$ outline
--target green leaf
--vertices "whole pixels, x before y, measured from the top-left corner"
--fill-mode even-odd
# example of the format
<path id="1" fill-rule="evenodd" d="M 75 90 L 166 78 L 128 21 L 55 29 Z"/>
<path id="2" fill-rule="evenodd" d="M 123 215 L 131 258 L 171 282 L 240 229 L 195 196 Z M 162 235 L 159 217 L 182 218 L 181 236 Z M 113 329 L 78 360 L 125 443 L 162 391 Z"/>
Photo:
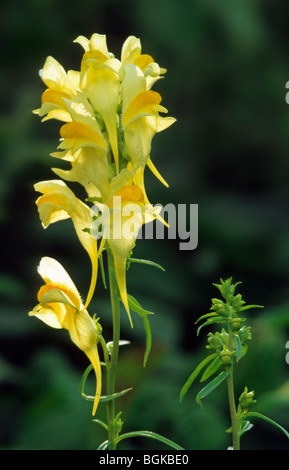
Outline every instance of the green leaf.
<path id="1" fill-rule="evenodd" d="M 249 412 L 245 415 L 249 417 L 254 417 L 262 419 L 266 421 L 275 426 L 285 434 L 288 439 L 289 439 L 289 433 L 280 425 L 276 422 L 269 418 L 259 413 L 255 412 Z"/>
<path id="2" fill-rule="evenodd" d="M 192 384 L 202 369 L 211 361 L 216 357 L 216 353 L 213 353 L 206 358 L 196 367 L 187 380 L 181 390 L 180 395 L 180 403 L 181 403 L 185 395 Z"/>
<path id="3" fill-rule="evenodd" d="M 216 317 L 211 319 L 205 322 L 198 328 L 197 333 L 197 337 L 199 334 L 201 329 L 205 326 L 210 325 L 216 323 L 225 323 L 225 321 L 223 317 L 222 316 L 218 316 Z"/>
<path id="4" fill-rule="evenodd" d="M 207 368 L 204 372 L 200 380 L 200 382 L 202 382 L 206 380 L 218 370 L 223 364 L 223 363 L 219 356 L 217 356 L 213 361 Z"/>
<path id="5" fill-rule="evenodd" d="M 108 428 L 107 424 L 102 421 L 98 419 L 93 419 L 92 421 L 100 425 L 106 429 L 108 432 Z"/>
<path id="6" fill-rule="evenodd" d="M 98 450 L 107 450 L 108 446 L 109 447 L 110 442 L 111 441 L 107 440 L 105 441 L 101 444 L 100 445 L 97 449 Z"/>
<path id="7" fill-rule="evenodd" d="M 108 352 L 111 356 L 112 353 L 113 347 L 113 341 L 111 341 L 106 344 Z M 126 340 L 119 340 L 118 345 L 121 346 L 125 346 L 131 344 L 130 341 Z"/>
<path id="8" fill-rule="evenodd" d="M 230 374 L 230 371 L 227 372 L 223 371 L 201 390 L 197 395 L 196 400 L 198 404 L 202 407 L 202 402 L 201 400 L 208 396 L 211 392 L 215 390 Z"/>
<path id="9" fill-rule="evenodd" d="M 106 402 L 117 399 L 118 398 L 124 395 L 130 391 L 131 389 L 132 391 L 132 387 L 119 392 L 117 392 L 113 394 L 101 396 L 99 401 L 102 402 Z M 95 397 L 94 396 L 90 396 L 83 393 L 81 396 L 83 398 L 88 401 L 94 401 L 95 399 Z"/>
<path id="10" fill-rule="evenodd" d="M 249 420 L 245 421 L 242 418 L 241 421 L 241 428 L 238 434 L 239 434 L 239 438 L 240 437 L 246 432 L 253 428 L 253 424 L 248 421 Z M 227 433 L 232 433 L 232 427 L 231 427 L 227 429 L 226 430 Z"/>
<path id="11" fill-rule="evenodd" d="M 120 392 L 117 392 L 113 394 L 109 395 L 105 395 L 101 396 L 99 401 L 101 402 L 105 402 L 117 399 L 117 398 L 121 397 L 133 389 L 132 387 L 129 388 L 124 390 Z M 92 397 L 94 401 L 94 399 L 96 397 Z"/>
<path id="12" fill-rule="evenodd" d="M 120 435 L 116 441 L 117 443 L 125 439 L 137 437 L 145 437 L 154 439 L 159 441 L 163 443 L 176 450 L 184 450 L 183 448 L 174 442 L 156 433 L 148 431 L 134 431 L 136 432 L 131 432 Z"/>
<path id="13" fill-rule="evenodd" d="M 103 259 L 102 252 L 99 256 L 100 267 L 102 280 L 103 282 L 104 288 L 107 289 L 107 286 L 105 276 L 105 272 L 104 268 Z"/>
<path id="14" fill-rule="evenodd" d="M 244 422 L 240 431 L 239 434 L 240 437 L 245 433 L 253 428 L 253 424 L 248 421 L 248 420 Z"/>
<path id="15" fill-rule="evenodd" d="M 243 349 L 241 341 L 239 336 L 236 333 L 235 338 L 235 353 L 238 360 L 240 360 L 242 358 L 243 354 Z"/>
<path id="16" fill-rule="evenodd" d="M 209 317 L 217 316 L 216 312 L 213 312 L 203 315 L 196 320 L 195 324 L 196 324 L 200 321 L 206 318 L 211 318 Z"/>
<path id="17" fill-rule="evenodd" d="M 93 368 L 93 364 L 90 364 L 86 369 L 82 377 L 80 385 L 79 392 L 80 396 L 85 400 L 90 401 L 94 401 L 96 397 L 87 395 L 84 393 L 84 389 L 85 383 L 90 372 Z M 129 388 L 119 392 L 109 395 L 105 395 L 100 397 L 100 402 L 106 402 L 112 400 L 113 400 L 122 396 L 129 392 L 133 388 Z"/>
<path id="18" fill-rule="evenodd" d="M 153 262 L 149 260 L 133 258 L 128 258 L 128 260 L 126 260 L 130 263 L 132 262 L 136 263 L 143 264 L 155 267 L 163 271 L 165 271 L 165 270 L 160 264 Z"/>
<path id="19" fill-rule="evenodd" d="M 254 308 L 264 308 L 264 306 L 258 305 L 249 305 L 241 307 L 240 311 L 242 311 Z"/>
<path id="20" fill-rule="evenodd" d="M 141 315 L 150 315 L 155 313 L 144 309 L 143 308 L 135 298 L 131 295 L 127 294 L 128 301 L 130 309 L 137 313 Z"/>
<path id="21" fill-rule="evenodd" d="M 147 362 L 151 350 L 152 342 L 152 337 L 150 325 L 148 318 L 148 315 L 153 314 L 153 312 L 150 312 L 143 309 L 136 299 L 132 296 L 128 294 L 128 301 L 130 309 L 136 312 L 142 319 L 146 335 L 146 348 L 145 352 L 143 365 L 145 366 Z"/>

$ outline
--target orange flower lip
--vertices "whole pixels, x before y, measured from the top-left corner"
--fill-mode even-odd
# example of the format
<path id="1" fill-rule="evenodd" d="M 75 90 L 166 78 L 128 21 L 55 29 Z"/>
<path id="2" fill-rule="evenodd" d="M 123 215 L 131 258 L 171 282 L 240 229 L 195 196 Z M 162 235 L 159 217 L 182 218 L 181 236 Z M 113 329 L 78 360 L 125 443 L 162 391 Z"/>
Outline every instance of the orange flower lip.
<path id="1" fill-rule="evenodd" d="M 114 196 L 118 196 L 122 198 L 121 199 L 122 204 L 125 203 L 129 202 L 144 203 L 144 196 L 143 192 L 138 186 L 132 185 L 127 185 L 122 188 L 114 193 L 113 197 L 111 199 L 108 204 L 109 207 L 111 207 L 112 201 Z"/>
<path id="2" fill-rule="evenodd" d="M 37 297 L 37 298 L 40 304 L 41 303 L 43 298 L 46 293 L 50 291 L 55 289 L 59 289 L 61 291 L 68 297 L 72 304 L 76 306 L 78 308 L 80 308 L 80 298 L 79 298 L 70 290 L 66 289 L 61 286 L 49 284 L 46 284 L 42 286 L 38 292 Z"/>

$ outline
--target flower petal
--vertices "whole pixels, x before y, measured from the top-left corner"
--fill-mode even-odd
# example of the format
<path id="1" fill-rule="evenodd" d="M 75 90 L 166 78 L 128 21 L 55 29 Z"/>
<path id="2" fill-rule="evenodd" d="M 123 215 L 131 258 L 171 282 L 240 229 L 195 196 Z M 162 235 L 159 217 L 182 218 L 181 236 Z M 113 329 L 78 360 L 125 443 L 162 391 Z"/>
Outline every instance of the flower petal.
<path id="1" fill-rule="evenodd" d="M 37 200 L 37 203 L 40 216 L 45 223 L 51 223 L 64 218 L 66 213 L 72 220 L 77 235 L 81 243 L 89 255 L 92 265 L 92 276 L 91 283 L 85 306 L 86 308 L 92 297 L 95 287 L 97 276 L 98 261 L 97 242 L 85 229 L 90 228 L 92 224 L 92 218 L 89 207 L 76 197 L 63 181 L 59 180 L 52 180 L 38 183 L 35 186 L 36 191 L 42 192 L 44 196 L 40 196 Z"/>
<path id="2" fill-rule="evenodd" d="M 43 257 L 40 262 L 38 268 L 38 272 L 44 281 L 47 285 L 54 286 L 58 288 L 68 292 L 74 296 L 77 300 L 75 304 L 80 306 L 81 302 L 80 295 L 75 285 L 65 269 L 63 267 L 58 261 L 50 257 Z"/>
<path id="3" fill-rule="evenodd" d="M 29 316 L 34 316 L 36 317 L 52 328 L 61 329 L 63 328 L 62 324 L 62 320 L 60 317 L 59 313 L 56 312 L 56 310 L 48 305 L 43 305 L 39 304 L 33 309 L 34 310 L 29 312 Z M 63 308 L 62 317 L 64 317 L 65 313 L 65 308 Z"/>
<path id="4" fill-rule="evenodd" d="M 117 110 L 119 95 L 120 80 L 117 73 L 104 64 L 103 66 L 99 66 L 97 62 L 91 60 L 87 62 L 87 67 L 82 79 L 81 87 L 87 94 L 94 108 L 102 117 L 104 121 L 109 138 L 116 166 L 116 172 L 119 173 L 119 159 L 117 133 Z"/>

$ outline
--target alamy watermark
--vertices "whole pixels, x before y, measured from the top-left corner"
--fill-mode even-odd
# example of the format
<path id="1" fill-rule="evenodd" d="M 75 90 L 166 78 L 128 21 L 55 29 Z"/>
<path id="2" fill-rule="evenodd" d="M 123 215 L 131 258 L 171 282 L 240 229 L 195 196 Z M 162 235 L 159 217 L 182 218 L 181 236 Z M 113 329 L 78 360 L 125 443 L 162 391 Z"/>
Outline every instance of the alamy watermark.
<path id="1" fill-rule="evenodd" d="M 104 204 L 95 204 L 91 210 L 93 221 L 90 231 L 91 235 L 97 239 L 104 237 L 107 239 L 125 239 L 129 240 L 134 239 L 172 239 L 179 240 L 179 250 L 193 250 L 197 248 L 198 242 L 198 204 L 174 204 L 170 203 L 163 206 L 159 204 L 154 206 L 149 204 L 135 203 L 128 203 L 122 204 L 120 196 L 114 196 L 112 206 L 108 206 Z"/>

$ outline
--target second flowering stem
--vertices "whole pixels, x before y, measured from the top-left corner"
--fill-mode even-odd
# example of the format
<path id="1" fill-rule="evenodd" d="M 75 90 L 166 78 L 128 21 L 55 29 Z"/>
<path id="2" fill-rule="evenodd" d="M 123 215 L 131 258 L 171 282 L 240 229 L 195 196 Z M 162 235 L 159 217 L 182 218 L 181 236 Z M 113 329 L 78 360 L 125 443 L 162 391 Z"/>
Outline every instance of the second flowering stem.
<path id="1" fill-rule="evenodd" d="M 236 409 L 234 390 L 234 385 L 233 372 L 234 366 L 232 362 L 229 367 L 230 367 L 230 373 L 227 378 L 228 399 L 230 412 L 232 431 L 232 438 L 233 450 L 240 450 L 240 446 L 239 429 L 238 417 Z M 229 350 L 233 350 L 233 334 L 231 329 L 230 324 L 228 324 L 229 344 Z"/>

